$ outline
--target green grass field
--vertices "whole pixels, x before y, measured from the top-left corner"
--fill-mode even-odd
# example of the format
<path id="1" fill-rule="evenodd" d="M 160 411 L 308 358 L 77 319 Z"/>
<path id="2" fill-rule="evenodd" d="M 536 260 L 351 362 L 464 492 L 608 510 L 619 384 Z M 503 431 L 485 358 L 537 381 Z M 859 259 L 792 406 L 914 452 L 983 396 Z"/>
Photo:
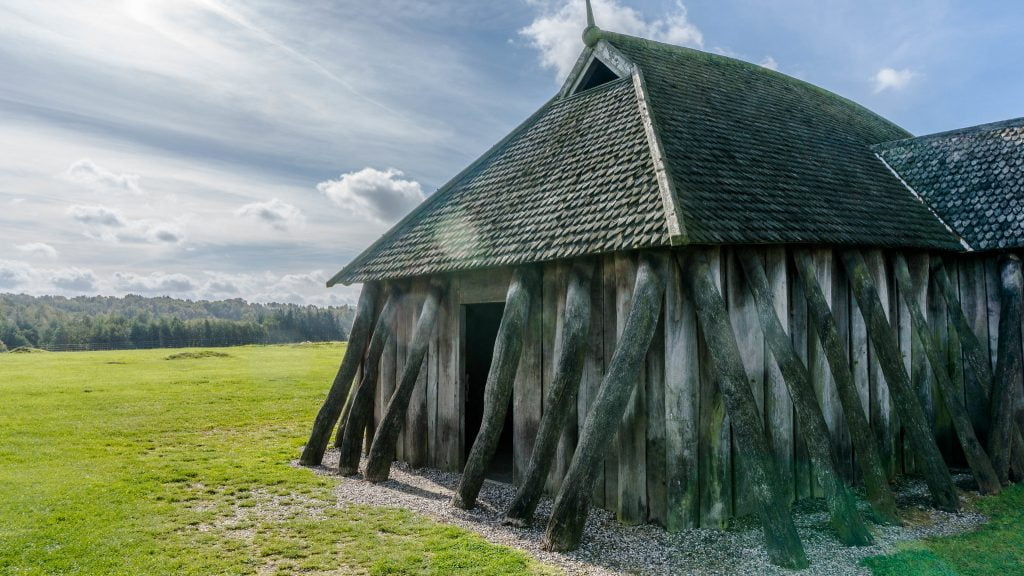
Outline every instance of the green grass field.
<path id="1" fill-rule="evenodd" d="M 143 575 L 282 574 L 512 574 L 552 572 L 520 552 L 491 545 L 475 535 L 400 510 L 334 506 L 332 488 L 337 482 L 288 465 L 296 457 L 343 351 L 342 345 L 240 347 L 221 350 L 230 356 L 166 358 L 177 351 L 0 354 L 0 575 L 106 574 Z"/>
<path id="2" fill-rule="evenodd" d="M 336 506 L 332 491 L 337 482 L 288 465 L 296 458 L 342 353 L 342 345 L 222 348 L 223 356 L 166 350 L 125 352 L 0 354 L 0 575 L 109 574 L 142 575 L 281 574 L 519 574 L 556 572 L 531 560 L 524 553 L 489 544 L 473 534 L 399 510 Z M 994 520 L 976 533 L 909 544 L 899 554 L 867 561 L 876 575 L 1024 575 L 1024 488 L 1016 487 L 998 498 L 979 499 L 979 507 Z"/>

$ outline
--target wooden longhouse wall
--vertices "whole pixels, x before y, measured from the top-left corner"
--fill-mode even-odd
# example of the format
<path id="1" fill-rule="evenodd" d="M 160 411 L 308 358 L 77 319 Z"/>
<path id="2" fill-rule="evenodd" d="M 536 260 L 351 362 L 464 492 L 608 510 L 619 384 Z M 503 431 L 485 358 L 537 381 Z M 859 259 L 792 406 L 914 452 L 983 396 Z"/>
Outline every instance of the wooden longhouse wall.
<path id="1" fill-rule="evenodd" d="M 665 300 L 657 334 L 614 442 L 610 444 L 594 495 L 596 504 L 612 511 L 625 523 L 653 522 L 671 529 L 724 526 L 729 518 L 754 512 L 754 503 L 737 458 L 730 425 L 707 357 L 707 350 L 678 267 L 673 264 L 666 274 Z M 396 457 L 415 466 L 430 466 L 460 473 L 470 446 L 464 446 L 465 305 L 503 301 L 512 273 L 508 268 L 452 274 L 397 447 Z M 707 248 L 726 303 L 752 389 L 789 498 L 822 497 L 794 417 L 792 404 L 760 329 L 755 310 L 733 248 Z M 851 362 L 855 382 L 890 476 L 915 473 L 913 455 L 907 446 L 867 332 L 837 255 L 825 248 L 812 250 L 818 280 L 830 303 Z M 569 261 L 543 263 L 542 293 L 535 299 L 514 389 L 514 482 L 521 482 L 543 414 L 547 388 L 551 385 L 564 313 Z M 635 253 L 622 252 L 595 258 L 590 336 L 572 429 L 564 430 L 547 483 L 553 495 L 565 474 L 589 406 L 600 383 L 630 305 L 637 264 Z M 853 448 L 829 368 L 813 330 L 809 331 L 806 303 L 787 247 L 769 247 L 760 250 L 775 297 L 775 306 L 809 371 L 844 477 L 856 478 Z M 891 253 L 870 249 L 864 253 L 876 281 L 905 364 L 950 466 L 963 467 L 964 463 L 949 416 L 944 409 L 894 279 Z M 943 256 L 947 271 L 959 294 L 967 319 L 995 367 L 999 311 L 997 255 Z M 960 340 L 947 321 L 946 303 L 930 278 L 928 253 L 907 254 L 913 282 L 933 335 L 982 437 L 987 426 L 987 408 L 979 401 L 976 378 L 960 359 Z M 394 321 L 396 337 L 383 353 L 374 413 L 376 425 L 402 371 L 410 337 L 428 288 L 426 279 L 411 280 Z"/>

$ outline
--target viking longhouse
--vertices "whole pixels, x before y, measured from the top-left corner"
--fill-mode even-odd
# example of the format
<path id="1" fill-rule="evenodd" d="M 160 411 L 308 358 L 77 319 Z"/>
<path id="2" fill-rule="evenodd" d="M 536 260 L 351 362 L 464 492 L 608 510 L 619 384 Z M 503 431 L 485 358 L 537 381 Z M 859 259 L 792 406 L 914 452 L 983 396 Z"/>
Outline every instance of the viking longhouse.
<path id="1" fill-rule="evenodd" d="M 807 562 L 788 510 L 796 499 L 824 497 L 836 538 L 851 546 L 872 542 L 867 522 L 854 505 L 851 486 L 862 485 L 875 522 L 899 522 L 890 483 L 899 474 L 923 476 L 935 507 L 954 511 L 961 505 L 949 469 L 969 469 L 981 493 L 993 493 L 1024 474 L 1020 248 L 1024 245 L 1024 119 L 916 138 L 891 122 L 837 95 L 774 71 L 730 58 L 600 30 L 591 21 L 577 66 L 556 96 L 345 267 L 329 283 L 364 284 L 349 346 L 301 459 L 319 465 L 336 424 L 341 474 L 362 472 L 372 482 L 386 479 L 394 459 L 463 473 L 453 505 L 472 508 L 485 476 L 504 479 L 519 488 L 507 521 L 529 523 L 542 493 L 555 498 L 544 546 L 563 551 L 579 544 L 589 506 L 608 508 L 625 524 L 652 522 L 671 530 L 723 526 L 736 515 L 759 514 L 773 563 L 798 568 Z"/>

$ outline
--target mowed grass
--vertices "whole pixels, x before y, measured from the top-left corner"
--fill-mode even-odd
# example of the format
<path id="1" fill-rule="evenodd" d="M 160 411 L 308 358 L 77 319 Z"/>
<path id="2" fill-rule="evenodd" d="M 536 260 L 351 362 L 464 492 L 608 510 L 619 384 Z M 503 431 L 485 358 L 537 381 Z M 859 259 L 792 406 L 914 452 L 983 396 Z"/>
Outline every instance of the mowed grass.
<path id="1" fill-rule="evenodd" d="M 867 559 L 865 563 L 876 576 L 1024 576 L 1024 485 L 1015 485 L 997 496 L 978 498 L 976 502 L 979 512 L 988 516 L 991 520 L 976 531 L 954 537 L 936 538 L 905 544 L 900 551 L 892 555 Z"/>
<path id="2" fill-rule="evenodd" d="M 442 525 L 402 510 L 336 506 L 332 491 L 337 481 L 292 466 L 343 352 L 343 345 L 221 348 L 228 357 L 199 353 L 165 359 L 179 350 L 0 355 L 0 575 L 100 574 L 171 575 L 256 574 L 513 574 L 553 572 L 520 552 L 493 545 L 464 530 Z"/>

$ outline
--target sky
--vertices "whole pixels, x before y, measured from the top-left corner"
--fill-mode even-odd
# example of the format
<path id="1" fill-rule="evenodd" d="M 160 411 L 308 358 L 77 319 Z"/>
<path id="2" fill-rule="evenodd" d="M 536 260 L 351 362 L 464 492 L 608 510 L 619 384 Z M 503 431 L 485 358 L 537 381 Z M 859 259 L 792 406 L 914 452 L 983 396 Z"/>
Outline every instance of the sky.
<path id="1" fill-rule="evenodd" d="M 132 0 L 85 2 L 78 0 L 4 0 L 0 5 L 0 292 L 66 295 L 164 295 L 195 299 L 243 298 L 251 301 L 338 304 L 355 302 L 359 286 L 327 289 L 324 282 L 409 211 L 553 96 L 583 47 L 580 35 L 585 24 L 583 0 L 411 1 Z M 757 63 L 835 91 L 920 134 L 1024 116 L 1024 3 L 1008 0 L 594 0 L 597 23 L 602 28 L 697 48 Z"/>

